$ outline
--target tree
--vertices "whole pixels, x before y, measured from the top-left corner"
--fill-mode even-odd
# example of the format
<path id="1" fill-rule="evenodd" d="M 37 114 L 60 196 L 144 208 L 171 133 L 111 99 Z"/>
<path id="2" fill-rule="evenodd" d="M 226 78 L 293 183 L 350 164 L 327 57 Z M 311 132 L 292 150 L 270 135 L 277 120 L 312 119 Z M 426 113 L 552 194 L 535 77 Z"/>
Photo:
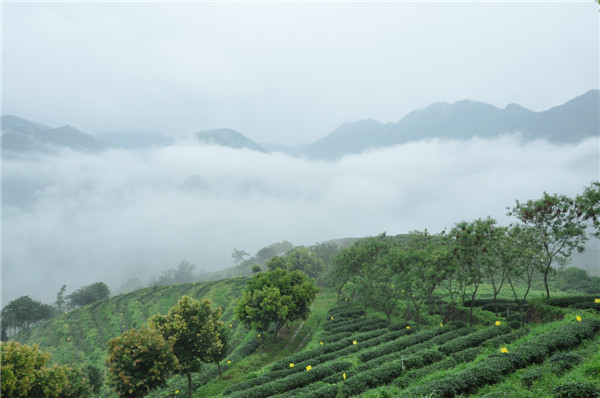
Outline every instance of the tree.
<path id="1" fill-rule="evenodd" d="M 276 255 L 272 257 L 271 257 L 266 264 L 268 271 L 272 271 L 278 268 L 282 269 L 287 270 L 287 266 L 285 258 L 284 258 L 280 256 Z"/>
<path id="2" fill-rule="evenodd" d="M 0 354 L 2 358 L 1 373 L 1 396 L 12 397 L 52 397 L 61 398 L 76 397 L 87 398 L 91 397 L 91 390 L 88 380 L 80 369 L 68 365 L 59 366 L 47 366 L 50 359 L 50 354 L 41 351 L 37 345 L 23 345 L 14 341 L 0 343 Z"/>
<path id="3" fill-rule="evenodd" d="M 55 305 L 56 307 L 59 312 L 62 313 L 65 311 L 65 299 L 64 295 L 66 288 L 66 284 L 63 284 L 59 291 L 58 290 Z"/>
<path id="4" fill-rule="evenodd" d="M 9 336 L 20 331 L 29 329 L 32 326 L 44 320 L 53 318 L 56 314 L 56 310 L 51 306 L 32 299 L 26 295 L 12 301 L 1 310 L 2 323 L 1 325 L 2 331 L 2 341 L 7 341 Z"/>
<path id="5" fill-rule="evenodd" d="M 300 271 L 312 278 L 317 278 L 323 270 L 324 266 L 323 260 L 317 257 L 309 248 L 301 246 L 303 247 L 297 247 L 287 252 L 284 257 L 276 255 L 270 258 L 267 264 L 267 269 L 272 270 L 279 268 L 289 271 Z"/>
<path id="6" fill-rule="evenodd" d="M 119 336 L 108 341 L 108 357 L 106 361 L 108 368 L 108 385 L 121 397 L 142 397 L 150 391 L 154 389 L 166 386 L 167 381 L 173 370 L 179 369 L 179 363 L 173 352 L 173 341 L 164 339 L 160 332 L 147 328 L 131 329 Z"/>
<path id="7" fill-rule="evenodd" d="M 220 348 L 215 351 L 213 355 L 213 361 L 217 363 L 219 376 L 221 376 L 221 371 L 220 362 L 226 357 L 229 348 L 229 344 L 230 338 L 228 329 L 223 324 L 220 329 L 219 334 L 221 344 Z"/>
<path id="8" fill-rule="evenodd" d="M 262 270 L 260 265 L 258 264 L 254 264 L 251 268 L 252 272 L 255 274 L 261 272 L 261 270 Z"/>
<path id="9" fill-rule="evenodd" d="M 453 254 L 462 267 L 464 267 L 467 278 L 467 287 L 471 287 L 471 303 L 469 315 L 469 323 L 472 327 L 472 316 L 474 304 L 474 300 L 484 275 L 484 263 L 489 260 L 489 253 L 493 240 L 497 234 L 494 230 L 495 220 L 489 217 L 485 219 L 478 219 L 472 222 L 468 223 L 464 221 L 457 223 L 454 228 L 450 231 L 450 235 L 454 240 Z"/>
<path id="10" fill-rule="evenodd" d="M 488 254 L 484 260 L 484 276 L 491 282 L 494 302 L 494 311 L 497 316 L 498 312 L 497 298 L 504 285 L 507 280 L 508 276 L 516 261 L 514 243 L 509 234 L 509 228 L 505 227 L 496 227 L 496 233 L 493 240 L 490 243 Z"/>
<path id="11" fill-rule="evenodd" d="M 577 196 L 576 201 L 584 220 L 588 222 L 595 230 L 594 235 L 596 238 L 600 238 L 600 181 L 593 181 L 589 187 L 585 187 L 583 193 Z"/>
<path id="12" fill-rule="evenodd" d="M 244 261 L 244 258 L 250 256 L 250 254 L 243 250 L 239 250 L 234 248 L 232 253 L 231 256 L 234 260 L 234 263 L 237 265 Z"/>
<path id="13" fill-rule="evenodd" d="M 185 295 L 170 309 L 166 315 L 153 315 L 148 321 L 150 328 L 157 330 L 167 339 L 173 341 L 173 352 L 179 363 L 178 373 L 187 376 L 189 397 L 192 393 L 192 385 L 191 374 L 201 370 L 203 363 L 212 363 L 221 354 L 223 346 L 221 335 L 223 324 L 219 319 L 221 315 L 221 308 L 212 308 L 210 299 L 199 301 Z"/>
<path id="14" fill-rule="evenodd" d="M 110 295 L 110 291 L 108 287 L 105 283 L 101 282 L 97 282 L 95 283 L 81 288 L 67 296 L 68 304 L 68 308 L 75 308 L 80 307 L 102 300 L 107 299 Z"/>
<path id="15" fill-rule="evenodd" d="M 550 293 L 548 285 L 548 276 L 553 269 L 553 264 L 565 264 L 576 249 L 579 253 L 584 250 L 584 244 L 588 238 L 586 232 L 585 213 L 576 201 L 564 195 L 550 195 L 544 192 L 543 197 L 537 200 L 529 200 L 523 204 L 517 201 L 515 206 L 508 212 L 509 216 L 514 216 L 524 225 L 532 228 L 534 234 L 532 238 L 537 240 L 542 250 L 544 260 L 541 271 L 544 275 L 544 283 L 547 295 L 550 299 Z"/>
<path id="16" fill-rule="evenodd" d="M 403 249 L 404 255 L 404 264 L 399 267 L 402 277 L 401 285 L 404 289 L 417 314 L 416 327 L 420 327 L 420 312 L 422 305 L 432 301 L 434 291 L 439 285 L 444 278 L 448 264 L 451 260 L 451 254 L 442 240 L 437 236 L 432 236 L 426 231 L 422 232 L 416 231 L 410 234 L 410 239 Z"/>
<path id="17" fill-rule="evenodd" d="M 188 262 L 184 260 L 180 262 L 177 268 L 167 270 L 162 272 L 155 284 L 160 285 L 167 285 L 175 283 L 184 283 L 193 281 L 195 277 L 194 272 L 197 266 Z"/>
<path id="18" fill-rule="evenodd" d="M 315 253 L 306 247 L 296 247 L 288 252 L 286 255 L 286 264 L 287 270 L 291 272 L 297 270 L 305 273 L 308 277 L 316 279 L 324 269 L 324 261 L 317 257 Z"/>
<path id="19" fill-rule="evenodd" d="M 374 287 L 370 278 L 373 274 L 373 268 L 378 261 L 389 252 L 391 246 L 384 232 L 376 237 L 370 237 L 357 241 L 350 247 L 339 252 L 334 259 L 334 268 L 329 281 L 338 287 L 338 299 L 343 289 L 346 285 L 351 283 L 360 297 L 365 309 L 365 318 L 367 307 L 374 295 Z"/>
<path id="20" fill-rule="evenodd" d="M 503 259 L 507 264 L 509 271 L 507 278 L 510 287 L 519 306 L 519 311 L 522 325 L 524 324 L 523 313 L 523 307 L 525 303 L 535 276 L 537 271 L 543 267 L 544 258 L 543 249 L 540 245 L 540 241 L 536 237 L 536 231 L 531 227 L 516 225 L 509 228 L 503 240 L 503 247 L 505 250 Z M 517 289 L 517 281 L 525 285 L 525 290 L 519 289 Z M 519 296 L 519 290 L 522 292 Z"/>
<path id="21" fill-rule="evenodd" d="M 270 326 L 274 326 L 273 335 L 275 339 L 278 332 L 285 323 L 300 319 L 306 319 L 310 313 L 310 306 L 316 295 L 317 291 L 314 285 L 314 280 L 310 279 L 304 274 L 298 271 L 289 272 L 280 268 L 268 272 L 256 274 L 248 283 L 241 299 L 235 307 L 235 316 L 248 328 L 264 333 L 268 331 Z"/>

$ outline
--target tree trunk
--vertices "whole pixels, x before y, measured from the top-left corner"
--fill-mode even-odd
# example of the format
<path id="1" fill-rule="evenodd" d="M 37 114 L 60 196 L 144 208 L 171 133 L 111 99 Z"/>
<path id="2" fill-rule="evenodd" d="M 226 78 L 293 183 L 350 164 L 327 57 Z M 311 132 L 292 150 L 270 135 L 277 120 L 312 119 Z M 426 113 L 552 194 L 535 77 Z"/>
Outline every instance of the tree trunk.
<path id="1" fill-rule="evenodd" d="M 191 373 L 187 373 L 188 385 L 188 390 L 189 398 L 192 398 L 192 384 Z"/>
<path id="2" fill-rule="evenodd" d="M 220 378 L 222 375 L 220 364 L 220 361 L 217 361 L 218 369 L 218 373 Z"/>
<path id="3" fill-rule="evenodd" d="M 550 295 L 548 283 L 548 274 L 550 270 L 550 265 L 548 265 L 545 270 L 544 275 L 544 281 L 545 287 L 547 294 L 547 299 L 550 299 Z"/>

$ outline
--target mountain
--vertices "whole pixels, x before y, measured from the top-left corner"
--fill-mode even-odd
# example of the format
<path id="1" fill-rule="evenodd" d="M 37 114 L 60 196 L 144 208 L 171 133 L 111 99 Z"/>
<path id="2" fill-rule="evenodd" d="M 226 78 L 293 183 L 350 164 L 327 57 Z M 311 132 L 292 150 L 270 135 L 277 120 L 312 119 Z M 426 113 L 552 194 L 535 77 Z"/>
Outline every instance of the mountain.
<path id="1" fill-rule="evenodd" d="M 424 109 L 413 111 L 396 123 L 383 124 L 374 120 L 364 120 L 343 124 L 327 136 L 305 147 L 300 154 L 308 158 L 334 160 L 348 154 L 360 153 L 372 148 L 392 146 L 408 142 L 432 139 L 451 139 L 466 140 L 476 136 L 484 138 L 492 138 L 503 134 L 518 133 L 525 140 L 546 139 L 552 142 L 570 143 L 592 136 L 598 136 L 600 131 L 599 90 L 592 90 L 571 100 L 564 104 L 542 112 L 535 112 L 512 103 L 502 109 L 482 102 L 466 100 L 459 101 L 453 104 L 445 103 L 435 103 Z"/>
<path id="2" fill-rule="evenodd" d="M 206 144 L 224 146 L 238 149 L 245 148 L 255 151 L 266 152 L 260 145 L 249 139 L 240 133 L 234 130 L 226 128 L 221 129 L 205 130 L 196 133 L 196 139 L 201 142 Z"/>
<path id="3" fill-rule="evenodd" d="M 92 152 L 96 152 L 109 148 L 108 144 L 97 139 L 69 125 L 61 127 L 55 129 L 11 115 L 6 115 L 2 117 L 2 147 L 3 155 L 11 153 L 36 152 L 52 153 L 59 148 L 67 148 L 78 151 Z"/>
<path id="4" fill-rule="evenodd" d="M 168 137 L 156 132 L 106 132 L 95 137 L 110 144 L 115 147 L 126 149 L 138 149 L 154 147 L 163 147 L 172 145 L 174 141 L 171 137 Z"/>

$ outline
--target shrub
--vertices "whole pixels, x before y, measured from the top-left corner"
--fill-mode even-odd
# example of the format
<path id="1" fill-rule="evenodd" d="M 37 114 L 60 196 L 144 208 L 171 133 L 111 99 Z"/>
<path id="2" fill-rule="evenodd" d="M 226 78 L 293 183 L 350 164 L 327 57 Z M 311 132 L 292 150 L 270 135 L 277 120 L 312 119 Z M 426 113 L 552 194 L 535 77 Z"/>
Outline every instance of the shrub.
<path id="1" fill-rule="evenodd" d="M 550 369 L 555 375 L 559 376 L 563 374 L 568 370 L 582 362 L 582 358 L 578 355 L 573 353 L 567 352 L 560 352 L 553 355 L 549 360 L 550 364 Z"/>
<path id="2" fill-rule="evenodd" d="M 352 366 L 352 363 L 347 361 L 341 361 L 314 367 L 309 371 L 305 371 L 294 373 L 285 377 L 274 380 L 265 384 L 239 391 L 231 395 L 232 397 L 249 398 L 260 398 L 277 394 L 280 394 L 293 389 L 305 386 L 329 376 L 334 373 L 339 372 L 344 372 Z"/>
<path id="3" fill-rule="evenodd" d="M 356 340 L 364 344 L 359 346 L 364 348 L 365 341 L 390 333 L 385 329 L 380 329 L 374 331 L 363 333 L 350 337 L 345 338 L 339 341 L 319 347 L 315 349 L 305 351 L 291 355 L 274 362 L 271 367 L 271 371 L 275 371 L 289 368 L 289 363 L 300 363 L 309 359 L 318 357 L 322 355 L 332 353 L 352 346 L 352 342 Z"/>
<path id="4" fill-rule="evenodd" d="M 322 338 L 322 342 L 328 343 L 335 342 L 348 337 L 352 335 L 352 332 L 341 332 L 339 333 L 333 334 L 329 335 L 329 334 Z"/>
<path id="5" fill-rule="evenodd" d="M 578 296 L 558 297 L 549 299 L 545 302 L 549 305 L 558 307 L 565 308 L 577 303 L 586 303 L 584 302 L 594 303 L 594 301 L 597 296 L 587 295 L 582 295 Z"/>
<path id="6" fill-rule="evenodd" d="M 457 338 L 442 345 L 438 348 L 439 350 L 447 355 L 456 352 L 461 351 L 467 348 L 475 347 L 492 338 L 500 335 L 509 333 L 512 329 L 505 325 L 491 327 L 465 336 Z"/>
<path id="7" fill-rule="evenodd" d="M 482 348 L 478 347 L 471 347 L 458 352 L 452 354 L 452 358 L 458 363 L 462 363 L 469 362 L 473 361 L 483 350 Z"/>
<path id="8" fill-rule="evenodd" d="M 593 384 L 588 382 L 570 382 L 558 386 L 554 388 L 553 392 L 557 398 L 596 398 L 600 397 L 600 389 Z"/>
<path id="9" fill-rule="evenodd" d="M 446 327 L 434 329 L 413 334 L 409 336 L 403 337 L 385 344 L 382 344 L 369 350 L 365 350 L 359 354 L 359 357 L 362 362 L 366 362 L 374 358 L 394 352 L 400 351 L 416 344 L 422 343 L 438 335 L 450 332 L 456 328 L 451 325 L 447 325 Z"/>
<path id="10" fill-rule="evenodd" d="M 448 357 L 442 360 L 421 368 L 420 369 L 410 370 L 394 381 L 395 385 L 401 388 L 407 388 L 410 384 L 423 377 L 432 373 L 438 372 L 438 371 L 455 367 L 457 365 L 457 361 L 453 357 Z"/>
<path id="11" fill-rule="evenodd" d="M 529 388 L 532 386 L 534 382 L 538 380 L 542 377 L 544 373 L 544 369 L 541 367 L 536 367 L 524 373 L 521 377 L 521 381 L 525 387 Z"/>

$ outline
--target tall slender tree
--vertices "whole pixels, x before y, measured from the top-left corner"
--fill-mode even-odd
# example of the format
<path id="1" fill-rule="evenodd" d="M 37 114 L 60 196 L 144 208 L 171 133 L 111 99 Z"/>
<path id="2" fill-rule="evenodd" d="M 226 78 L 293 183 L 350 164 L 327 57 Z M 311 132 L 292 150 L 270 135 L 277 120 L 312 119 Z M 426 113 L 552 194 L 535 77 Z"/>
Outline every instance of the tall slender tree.
<path id="1" fill-rule="evenodd" d="M 584 244 L 588 239 L 586 231 L 585 213 L 578 202 L 564 195 L 550 195 L 544 192 L 543 197 L 536 200 L 529 200 L 523 203 L 516 201 L 516 205 L 508 211 L 507 215 L 514 216 L 524 225 L 532 228 L 533 233 L 532 238 L 537 240 L 538 244 L 542 249 L 543 259 L 542 272 L 544 276 L 544 282 L 547 298 L 551 298 L 548 283 L 548 277 L 554 270 L 553 265 L 565 264 L 574 251 L 583 252 Z"/>

